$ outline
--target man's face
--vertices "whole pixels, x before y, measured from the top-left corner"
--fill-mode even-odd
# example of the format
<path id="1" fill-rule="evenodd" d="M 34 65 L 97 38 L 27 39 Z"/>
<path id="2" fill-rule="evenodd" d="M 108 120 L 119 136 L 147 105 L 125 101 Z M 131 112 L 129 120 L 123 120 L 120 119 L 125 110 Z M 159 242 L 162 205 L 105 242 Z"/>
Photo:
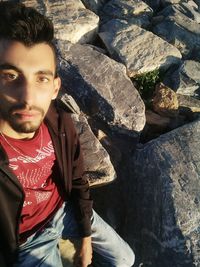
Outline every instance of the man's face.
<path id="1" fill-rule="evenodd" d="M 31 47 L 28 47 L 21 43 L 16 41 L 11 41 L 1 40 L 0 43 L 0 130 L 6 134 L 15 138 L 22 136 L 28 137 L 34 134 L 34 133 L 38 128 L 43 120 L 47 112 L 52 99 L 55 99 L 58 93 L 60 86 L 60 79 L 55 77 L 55 59 L 53 51 L 49 45 L 44 43 L 37 44 Z"/>

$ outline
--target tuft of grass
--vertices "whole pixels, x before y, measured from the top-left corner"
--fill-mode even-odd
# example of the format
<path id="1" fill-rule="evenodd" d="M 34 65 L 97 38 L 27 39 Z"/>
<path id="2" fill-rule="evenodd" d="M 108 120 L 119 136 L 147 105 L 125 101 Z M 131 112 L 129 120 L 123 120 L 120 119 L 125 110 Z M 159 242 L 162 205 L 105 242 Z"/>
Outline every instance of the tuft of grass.
<path id="1" fill-rule="evenodd" d="M 156 70 L 134 77 L 133 82 L 137 84 L 135 85 L 139 92 L 143 100 L 148 103 L 151 99 L 152 98 L 155 87 L 155 85 L 161 81 L 161 75 L 159 70 L 157 68 Z"/>

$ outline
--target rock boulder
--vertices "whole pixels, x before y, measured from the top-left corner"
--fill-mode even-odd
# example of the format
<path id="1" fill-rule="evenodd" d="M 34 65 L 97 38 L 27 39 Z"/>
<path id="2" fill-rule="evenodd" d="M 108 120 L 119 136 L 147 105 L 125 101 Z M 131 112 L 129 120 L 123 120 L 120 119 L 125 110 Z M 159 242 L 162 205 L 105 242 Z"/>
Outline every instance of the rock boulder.
<path id="1" fill-rule="evenodd" d="M 127 76 L 125 67 L 121 64 L 109 58 L 92 47 L 80 45 L 70 45 L 65 42 L 59 42 L 58 46 L 60 50 L 60 73 L 63 79 L 63 86 L 68 93 L 72 95 L 85 113 L 91 117 L 99 119 L 110 126 L 111 128 L 123 133 L 125 132 L 131 135 L 139 132 L 143 129 L 145 122 L 145 117 L 144 104 L 138 92 L 133 85 L 131 81 Z"/>
<path id="2" fill-rule="evenodd" d="M 157 22 L 152 31 L 156 34 L 175 46 L 179 49 L 185 59 L 191 59 L 195 58 L 196 60 L 200 59 L 200 34 L 199 23 L 194 20 L 194 16 L 199 22 L 199 13 L 194 11 L 194 8 L 182 5 L 176 5 L 168 7 L 157 14 L 159 18 L 158 23 Z"/>
<path id="3" fill-rule="evenodd" d="M 106 2 L 108 2 L 108 0 L 82 0 L 82 1 L 86 8 L 90 9 L 91 10 L 97 14 L 98 14 L 101 9 Z"/>
<path id="4" fill-rule="evenodd" d="M 112 57 L 126 65 L 129 77 L 131 77 L 144 73 L 152 71 L 156 69 L 165 69 L 169 68 L 173 64 L 180 62 L 181 55 L 178 49 L 166 42 L 162 39 L 158 37 L 151 32 L 141 28 L 136 25 L 132 24 L 131 25 L 126 22 L 121 20 L 113 19 L 101 27 L 99 35 L 102 40 L 106 46 L 111 56 Z"/>
<path id="5" fill-rule="evenodd" d="M 84 158 L 85 173 L 84 174 L 85 178 L 87 178 L 91 186 L 101 185 L 109 183 L 116 178 L 116 174 L 113 166 L 110 160 L 110 157 L 106 150 L 103 147 L 92 131 L 84 114 L 78 111 L 78 107 L 73 99 L 69 98 L 67 94 L 63 94 L 59 103 L 60 107 L 67 110 L 71 112 L 72 110 L 72 118 L 77 132 L 79 136 Z"/>
<path id="6" fill-rule="evenodd" d="M 176 69 L 172 69 L 168 72 L 166 74 L 164 80 L 164 84 L 175 90 L 179 94 L 191 96 L 199 99 L 200 97 L 200 63 L 196 61 L 190 60 L 185 60 L 180 66 L 180 67 Z"/>
<path id="7" fill-rule="evenodd" d="M 112 19 L 120 19 L 128 21 L 133 23 L 134 24 L 145 27 L 149 26 L 150 22 L 150 18 L 152 17 L 153 13 L 153 11 L 145 2 L 136 0 L 112 0 L 105 4 L 104 7 L 101 13 L 101 19 L 104 23 Z"/>
<path id="8" fill-rule="evenodd" d="M 163 266 L 167 267 L 171 266 L 175 267 L 188 266 L 199 266 L 200 262 L 199 246 L 200 234 L 199 226 L 200 220 L 200 157 L 199 148 L 200 119 L 161 136 L 154 140 L 149 142 L 142 147 L 138 148 L 131 160 L 132 174 L 129 186 L 130 199 L 129 221 L 125 230 L 129 233 L 129 240 L 139 240 L 138 249 L 138 254 L 142 253 L 142 258 L 143 266 Z M 132 227 L 132 238 L 130 235 Z"/>
<path id="9" fill-rule="evenodd" d="M 55 37 L 62 40 L 67 40 L 73 43 L 86 43 L 92 41 L 96 36 L 98 28 L 99 17 L 91 11 L 85 8 L 84 4 L 79 0 L 52 1 L 48 0 L 46 1 L 34 0 L 22 0 L 21 2 L 25 4 L 26 6 L 30 6 L 36 8 L 40 12 L 51 18 L 54 24 L 55 32 Z"/>

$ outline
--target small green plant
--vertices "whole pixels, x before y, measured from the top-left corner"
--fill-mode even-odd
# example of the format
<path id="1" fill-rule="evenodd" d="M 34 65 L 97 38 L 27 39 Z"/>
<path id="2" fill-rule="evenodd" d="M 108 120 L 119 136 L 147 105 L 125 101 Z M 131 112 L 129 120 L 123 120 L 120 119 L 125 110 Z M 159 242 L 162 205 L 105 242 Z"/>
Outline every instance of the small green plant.
<path id="1" fill-rule="evenodd" d="M 156 84 L 161 81 L 160 77 L 160 73 L 158 69 L 155 70 L 141 75 L 139 75 L 132 80 L 135 82 L 136 82 L 136 87 L 138 90 L 142 98 L 148 102 L 152 97 L 155 87 Z"/>

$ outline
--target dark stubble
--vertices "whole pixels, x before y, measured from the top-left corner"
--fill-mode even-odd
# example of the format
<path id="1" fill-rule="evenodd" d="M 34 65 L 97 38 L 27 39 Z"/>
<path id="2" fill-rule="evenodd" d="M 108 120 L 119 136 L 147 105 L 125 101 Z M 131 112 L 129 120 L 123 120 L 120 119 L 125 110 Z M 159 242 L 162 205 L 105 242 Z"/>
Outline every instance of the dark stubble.
<path id="1" fill-rule="evenodd" d="M 5 121 L 7 121 L 10 125 L 16 132 L 23 133 L 32 133 L 36 131 L 38 129 L 44 118 L 45 113 L 44 110 L 36 106 L 32 106 L 27 109 L 26 105 L 24 104 L 18 104 L 9 108 L 8 110 L 4 110 L 0 108 L 0 112 L 1 118 Z M 28 122 L 30 121 L 25 122 L 21 122 L 19 121 L 20 117 L 20 115 L 16 114 L 14 114 L 14 112 L 18 112 L 21 110 L 36 111 L 40 113 L 41 115 L 41 116 L 40 120 L 33 122 Z"/>

